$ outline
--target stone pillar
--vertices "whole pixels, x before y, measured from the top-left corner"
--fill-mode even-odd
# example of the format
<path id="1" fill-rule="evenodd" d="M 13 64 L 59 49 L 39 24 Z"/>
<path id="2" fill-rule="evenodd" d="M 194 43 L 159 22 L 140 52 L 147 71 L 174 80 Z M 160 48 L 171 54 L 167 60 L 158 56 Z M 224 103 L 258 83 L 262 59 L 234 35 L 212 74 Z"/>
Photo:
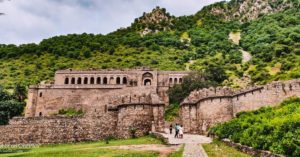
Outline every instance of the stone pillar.
<path id="1" fill-rule="evenodd" d="M 31 88 L 30 86 L 28 93 L 28 99 L 25 110 L 25 117 L 34 117 L 35 115 L 37 105 L 38 93 L 38 89 L 34 87 Z"/>

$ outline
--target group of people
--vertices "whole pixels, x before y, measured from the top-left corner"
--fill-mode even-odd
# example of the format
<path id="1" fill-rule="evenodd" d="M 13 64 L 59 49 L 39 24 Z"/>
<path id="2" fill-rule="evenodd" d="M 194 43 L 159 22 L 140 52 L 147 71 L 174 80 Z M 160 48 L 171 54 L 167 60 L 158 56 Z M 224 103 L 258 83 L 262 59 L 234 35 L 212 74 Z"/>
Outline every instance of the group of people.
<path id="1" fill-rule="evenodd" d="M 180 125 L 176 123 L 174 127 L 175 131 L 175 138 L 183 138 L 183 125 Z M 169 127 L 170 133 L 171 134 L 172 134 L 173 126 L 174 125 L 170 124 L 170 129 Z"/>

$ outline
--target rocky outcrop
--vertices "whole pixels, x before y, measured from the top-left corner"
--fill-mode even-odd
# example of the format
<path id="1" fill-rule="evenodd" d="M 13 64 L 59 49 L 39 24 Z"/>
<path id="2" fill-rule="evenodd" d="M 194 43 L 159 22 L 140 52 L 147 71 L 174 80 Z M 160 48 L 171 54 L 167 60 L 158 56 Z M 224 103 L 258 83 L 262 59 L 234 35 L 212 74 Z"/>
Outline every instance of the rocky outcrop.
<path id="1" fill-rule="evenodd" d="M 149 33 L 157 33 L 155 32 L 170 30 L 170 29 L 173 24 L 174 17 L 170 15 L 170 14 L 166 12 L 166 9 L 158 7 L 154 8 L 151 13 L 145 13 L 139 18 L 135 19 L 135 21 L 133 24 L 134 27 L 140 32 L 141 36 L 143 36 Z"/>
<path id="2" fill-rule="evenodd" d="M 210 14 L 221 17 L 227 21 L 234 20 L 238 20 L 241 22 L 248 22 L 258 18 L 259 17 L 267 14 L 279 12 L 287 9 L 295 7 L 299 7 L 299 2 L 298 2 L 291 0 L 233 0 L 229 2 L 225 1 L 213 4 L 204 8 L 200 13 Z"/>

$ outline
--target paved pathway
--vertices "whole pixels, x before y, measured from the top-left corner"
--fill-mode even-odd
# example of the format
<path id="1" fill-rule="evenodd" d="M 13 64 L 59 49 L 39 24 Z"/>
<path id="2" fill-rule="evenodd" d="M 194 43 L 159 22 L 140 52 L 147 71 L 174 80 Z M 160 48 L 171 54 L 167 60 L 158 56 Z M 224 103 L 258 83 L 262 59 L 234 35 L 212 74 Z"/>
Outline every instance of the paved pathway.
<path id="1" fill-rule="evenodd" d="M 183 157 L 208 157 L 205 151 L 201 145 L 199 144 L 185 144 L 183 155 Z"/>
<path id="2" fill-rule="evenodd" d="M 183 157 L 207 157 L 207 155 L 201 145 L 202 144 L 207 143 L 211 143 L 212 141 L 212 139 L 208 137 L 200 135 L 184 134 L 184 138 L 182 139 L 174 138 L 174 131 L 172 135 L 168 133 L 168 129 L 165 129 L 165 133 L 161 133 L 164 137 L 168 138 L 169 145 L 170 144 L 185 144 L 183 155 Z"/>

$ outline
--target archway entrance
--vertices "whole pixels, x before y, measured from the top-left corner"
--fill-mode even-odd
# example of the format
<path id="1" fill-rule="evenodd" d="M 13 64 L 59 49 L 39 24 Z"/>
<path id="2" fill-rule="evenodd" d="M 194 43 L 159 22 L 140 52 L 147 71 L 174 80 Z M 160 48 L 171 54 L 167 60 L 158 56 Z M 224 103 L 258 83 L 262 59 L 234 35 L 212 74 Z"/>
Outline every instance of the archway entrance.
<path id="1" fill-rule="evenodd" d="M 142 78 L 143 80 L 143 85 L 146 86 L 151 86 L 152 85 L 153 75 L 149 72 L 145 72 L 147 73 L 144 73 Z"/>
<path id="2" fill-rule="evenodd" d="M 151 80 L 149 79 L 145 79 L 144 82 L 144 86 L 151 86 Z"/>

